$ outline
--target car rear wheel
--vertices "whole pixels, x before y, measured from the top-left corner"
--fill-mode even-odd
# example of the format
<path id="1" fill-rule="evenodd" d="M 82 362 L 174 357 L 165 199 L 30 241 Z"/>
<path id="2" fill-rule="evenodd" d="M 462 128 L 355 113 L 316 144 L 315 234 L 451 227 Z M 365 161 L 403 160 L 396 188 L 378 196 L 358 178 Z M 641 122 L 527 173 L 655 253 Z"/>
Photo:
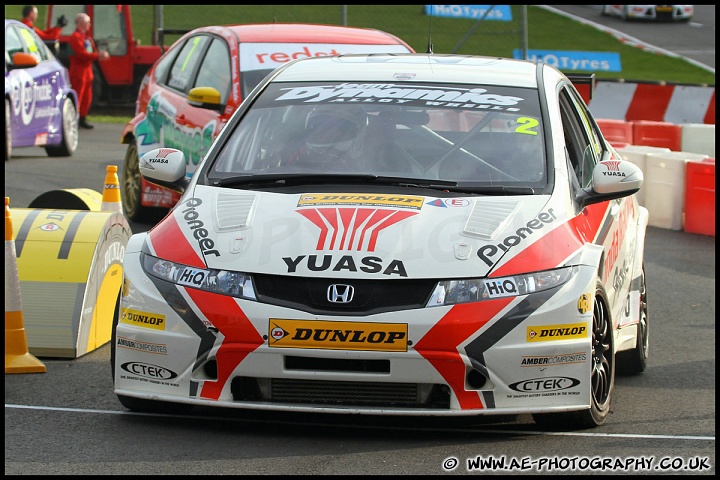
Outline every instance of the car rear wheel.
<path id="1" fill-rule="evenodd" d="M 637 328 L 637 343 L 634 349 L 627 351 L 617 353 L 617 373 L 624 375 L 636 375 L 644 371 L 646 367 L 649 351 L 649 332 L 647 290 L 645 272 L 643 265 L 640 282 L 640 303 L 639 322 Z"/>
<path id="2" fill-rule="evenodd" d="M 12 154 L 12 138 L 11 115 L 11 107 L 9 99 L 5 99 L 5 113 L 6 135 L 6 144 L 5 142 L 6 150 L 6 155 L 5 159 L 6 161 L 10 159 Z"/>
<path id="3" fill-rule="evenodd" d="M 596 288 L 595 299 L 593 307 L 592 334 L 591 342 L 592 348 L 590 380 L 589 384 L 591 400 L 590 409 L 566 413 L 536 414 L 532 415 L 535 421 L 541 427 L 556 430 L 568 430 L 592 428 L 602 425 L 608 417 L 614 387 L 615 367 L 615 360 L 613 340 L 613 330 L 605 291 L 599 279 Z"/>
<path id="4" fill-rule="evenodd" d="M 77 111 L 75 106 L 71 99 L 66 97 L 63 101 L 61 108 L 62 115 L 61 140 L 58 145 L 49 145 L 44 148 L 50 157 L 63 157 L 72 156 L 76 150 L 78 145 L 78 122 Z"/>

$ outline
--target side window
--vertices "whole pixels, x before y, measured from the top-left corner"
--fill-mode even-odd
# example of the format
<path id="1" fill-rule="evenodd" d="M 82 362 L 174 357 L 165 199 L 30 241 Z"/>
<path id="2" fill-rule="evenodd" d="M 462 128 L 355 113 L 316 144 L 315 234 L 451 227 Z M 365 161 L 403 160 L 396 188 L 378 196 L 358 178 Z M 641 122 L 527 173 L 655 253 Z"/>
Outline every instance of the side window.
<path id="1" fill-rule="evenodd" d="M 206 86 L 215 88 L 221 93 L 221 103 L 226 104 L 230 90 L 231 84 L 231 70 L 229 49 L 224 41 L 218 38 L 214 38 L 211 44 L 200 67 L 195 85 L 197 87 Z"/>
<path id="2" fill-rule="evenodd" d="M 6 55 L 6 64 L 12 65 L 12 56 L 16 53 L 23 52 L 23 45 L 21 40 L 18 35 L 16 28 L 12 27 L 7 28 L 5 33 Z"/>
<path id="3" fill-rule="evenodd" d="M 178 54 L 181 50 L 178 45 L 178 48 L 174 48 L 159 60 L 154 70 L 155 81 L 159 84 L 162 85 L 166 84 L 168 72 L 169 72 L 170 68 Z"/>
<path id="4" fill-rule="evenodd" d="M 591 133 L 593 129 L 587 129 L 591 126 L 586 113 L 580 110 L 578 105 L 573 99 L 567 88 L 563 87 L 560 93 L 560 108 L 566 145 L 570 162 L 581 187 L 588 187 L 591 181 L 593 168 L 600 153 L 597 149 L 599 144 Z"/>
<path id="5" fill-rule="evenodd" d="M 185 93 L 190 90 L 192 76 L 200 60 L 200 57 L 204 47 L 210 39 L 205 35 L 199 35 L 189 39 L 182 48 L 171 68 L 167 83 L 169 87 Z"/>
<path id="6" fill-rule="evenodd" d="M 40 61 L 48 60 L 48 53 L 45 45 L 41 39 L 33 32 L 25 28 L 20 28 L 20 33 L 21 39 L 25 46 L 25 51 L 30 54 L 36 57 Z"/>

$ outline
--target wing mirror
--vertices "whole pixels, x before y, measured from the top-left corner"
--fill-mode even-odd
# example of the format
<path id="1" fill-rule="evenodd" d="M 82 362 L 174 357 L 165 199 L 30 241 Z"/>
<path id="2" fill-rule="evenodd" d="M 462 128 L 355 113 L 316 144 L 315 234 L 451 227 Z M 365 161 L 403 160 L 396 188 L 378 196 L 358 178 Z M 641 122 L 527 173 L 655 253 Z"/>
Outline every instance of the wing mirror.
<path id="1" fill-rule="evenodd" d="M 576 199 L 581 208 L 586 206 L 592 204 L 629 196 L 637 192 L 641 188 L 644 178 L 641 169 L 631 162 L 620 160 L 607 160 L 598 163 L 594 168 L 592 174 L 592 184 L 590 188 L 580 189 L 577 194 Z"/>

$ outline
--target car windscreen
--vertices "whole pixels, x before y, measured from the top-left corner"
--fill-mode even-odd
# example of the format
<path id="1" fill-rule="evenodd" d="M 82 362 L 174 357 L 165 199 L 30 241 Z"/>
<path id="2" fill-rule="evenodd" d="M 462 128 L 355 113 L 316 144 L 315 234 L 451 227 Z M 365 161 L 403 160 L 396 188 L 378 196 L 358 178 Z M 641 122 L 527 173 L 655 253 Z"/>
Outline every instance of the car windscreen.
<path id="1" fill-rule="evenodd" d="M 313 82 L 309 83 L 276 83 L 268 85 L 229 134 L 207 173 L 210 179 L 221 179 L 239 175 L 332 174 L 375 175 L 455 182 L 459 184 L 543 188 L 547 181 L 543 125 L 537 89 L 484 85 L 385 83 L 364 84 Z"/>

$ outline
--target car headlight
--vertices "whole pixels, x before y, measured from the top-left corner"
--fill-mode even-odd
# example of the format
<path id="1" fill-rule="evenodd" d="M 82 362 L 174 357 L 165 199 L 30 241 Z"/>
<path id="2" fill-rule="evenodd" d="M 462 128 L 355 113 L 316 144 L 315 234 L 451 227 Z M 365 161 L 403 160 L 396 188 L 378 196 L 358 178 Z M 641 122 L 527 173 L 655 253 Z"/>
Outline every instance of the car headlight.
<path id="1" fill-rule="evenodd" d="M 251 300 L 257 300 L 251 275 L 240 272 L 192 267 L 162 259 L 146 254 L 141 254 L 142 267 L 147 274 L 159 279 L 183 286 L 211 292 Z"/>
<path id="2" fill-rule="evenodd" d="M 505 297 L 524 295 L 539 292 L 562 285 L 570 278 L 575 271 L 575 267 L 565 267 L 557 269 L 499 278 L 483 278 L 448 280 L 439 282 L 425 307 L 429 307 L 481 301 Z"/>

